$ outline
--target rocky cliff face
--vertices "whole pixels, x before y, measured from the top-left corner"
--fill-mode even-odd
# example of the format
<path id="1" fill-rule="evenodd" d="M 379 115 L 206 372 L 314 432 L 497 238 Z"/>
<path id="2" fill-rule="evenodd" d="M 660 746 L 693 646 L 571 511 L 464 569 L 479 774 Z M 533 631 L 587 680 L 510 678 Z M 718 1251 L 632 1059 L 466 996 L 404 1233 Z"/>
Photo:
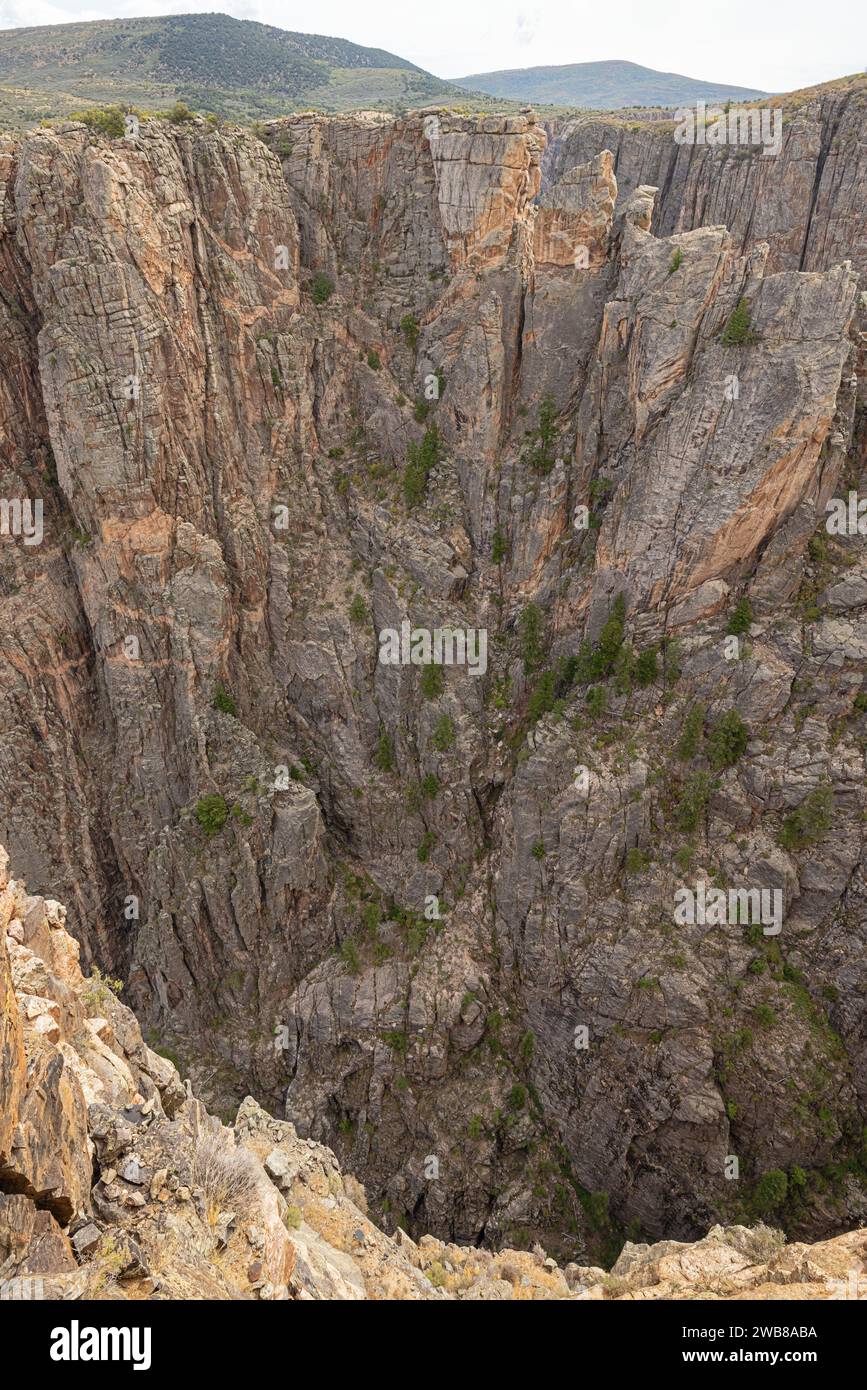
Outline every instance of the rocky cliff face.
<path id="1" fill-rule="evenodd" d="M 859 1231 L 812 1247 L 786 1244 L 782 1234 L 769 1228 L 716 1227 L 698 1244 L 626 1245 L 611 1275 L 597 1266 L 559 1265 L 541 1249 L 491 1251 L 444 1243 L 426 1234 L 416 1243 L 401 1228 L 390 1238 L 370 1222 L 364 1188 L 341 1168 L 329 1148 L 299 1137 L 291 1124 L 268 1116 L 252 1098 L 244 1099 L 231 1128 L 212 1118 L 182 1082 L 173 1064 L 146 1047 L 134 1015 L 116 998 L 121 982 L 81 974 L 78 943 L 66 932 L 64 907 L 34 896 L 8 875 L 7 855 L 0 849 L 0 984 L 4 1001 L 0 1067 L 3 1107 L 0 1134 L 0 1299 L 167 1299 L 349 1300 L 576 1300 L 715 1297 L 856 1298 L 867 1276 L 867 1232 Z"/>
<path id="2" fill-rule="evenodd" d="M 149 1043 L 171 1049 L 203 1098 L 228 1117 L 249 1092 L 364 1181 L 380 1223 L 463 1243 L 544 1245 L 566 1261 L 609 1264 L 627 1232 L 693 1238 L 715 1223 L 767 1218 L 813 1239 L 864 1221 L 864 773 L 867 564 L 861 536 L 828 537 L 824 505 L 859 482 L 862 205 L 851 157 L 862 89 L 793 118 L 776 161 L 748 152 L 723 173 L 663 138 L 583 123 L 548 137 L 533 117 L 294 118 L 269 125 L 265 143 L 240 131 L 143 121 L 137 139 L 111 141 L 73 124 L 2 145 L 0 494 L 44 500 L 44 539 L 1 538 L 3 664 L 0 668 L 2 833 L 28 882 L 64 899 L 87 960 L 120 977 Z M 674 920 L 677 889 L 697 883 L 780 894 L 781 933 L 745 921 L 689 926 Z M 404 625 L 487 633 L 486 662 L 442 667 L 380 662 L 380 634 Z M 13 1021 L 1 1042 L 20 1091 L 20 1037 Z"/>

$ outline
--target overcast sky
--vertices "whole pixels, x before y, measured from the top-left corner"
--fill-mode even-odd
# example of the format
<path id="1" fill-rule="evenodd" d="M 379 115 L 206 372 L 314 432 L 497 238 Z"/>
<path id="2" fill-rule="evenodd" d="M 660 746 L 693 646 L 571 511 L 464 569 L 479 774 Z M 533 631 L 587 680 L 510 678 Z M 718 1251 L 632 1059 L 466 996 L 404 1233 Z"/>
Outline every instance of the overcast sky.
<path id="1" fill-rule="evenodd" d="M 217 11 L 298 31 L 324 33 L 392 51 L 445 79 L 504 68 L 610 59 L 624 59 L 696 78 L 774 91 L 791 90 L 864 69 L 867 62 L 867 6 L 854 0 L 669 0 L 655 5 L 648 0 L 546 0 L 368 0 L 316 0 L 316 4 L 279 3 L 270 0 L 109 0 L 0 0 L 0 28 L 106 18 Z"/>

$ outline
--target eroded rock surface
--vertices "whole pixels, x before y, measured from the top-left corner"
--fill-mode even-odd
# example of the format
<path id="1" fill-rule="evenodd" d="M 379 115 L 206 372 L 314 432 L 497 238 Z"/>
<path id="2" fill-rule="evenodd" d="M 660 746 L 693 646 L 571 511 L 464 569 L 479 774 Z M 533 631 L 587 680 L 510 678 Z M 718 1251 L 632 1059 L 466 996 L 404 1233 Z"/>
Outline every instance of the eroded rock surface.
<path id="1" fill-rule="evenodd" d="M 863 206 L 849 156 L 864 98 L 860 87 L 844 100 L 819 95 L 787 124 L 780 158 L 706 152 L 685 170 L 667 135 L 583 122 L 548 139 L 537 119 L 418 114 L 394 119 L 297 116 L 252 133 L 143 120 L 138 141 L 109 140 L 75 123 L 2 142 L 0 495 L 44 500 L 44 538 L 0 537 L 0 827 L 21 876 L 66 909 L 87 963 L 121 979 L 148 1041 L 128 1077 L 100 1031 L 83 1018 L 89 1074 L 167 1110 L 143 1153 L 107 1128 L 90 1142 L 158 1173 L 171 1143 L 192 1144 L 202 1109 L 189 1097 L 169 1116 L 149 1048 L 172 1050 L 200 1097 L 226 1119 L 249 1094 L 364 1182 L 378 1226 L 460 1244 L 544 1246 L 564 1263 L 609 1264 L 626 1236 L 687 1238 L 763 1217 L 808 1240 L 863 1225 L 865 1089 L 864 681 L 866 653 L 863 537 L 827 535 L 824 506 L 860 481 Z M 0 1119 L 0 1146 L 43 1224 L 91 1215 L 84 1171 L 55 1169 L 90 1097 L 64 1047 L 64 1007 L 36 970 L 0 1041 L 17 1129 Z M 672 917 L 677 887 L 698 882 L 780 892 L 785 918 L 778 937 L 745 923 L 683 928 Z M 487 631 L 487 672 L 380 664 L 379 633 L 403 624 Z M 28 1117 L 21 1026 L 43 1040 L 31 1060 L 54 1097 L 45 1144 Z M 348 1296 L 371 1287 L 352 1247 L 326 1276 Z M 266 1284 L 289 1288 L 288 1247 L 278 1240 Z M 331 1259 L 302 1228 L 309 1270 Z"/>
<path id="2" fill-rule="evenodd" d="M 63 1299 L 444 1300 L 751 1297 L 854 1298 L 866 1275 L 867 1231 L 810 1246 L 787 1246 L 779 1231 L 715 1228 L 698 1244 L 626 1245 L 610 1275 L 599 1267 L 557 1266 L 543 1249 L 491 1251 L 382 1231 L 368 1218 L 364 1187 L 341 1169 L 333 1152 L 269 1115 L 249 1096 L 229 1128 L 207 1113 L 170 1061 L 147 1048 L 133 1015 L 115 996 L 120 983 L 80 973 L 77 944 L 65 929 L 65 910 L 59 903 L 29 896 L 21 882 L 9 879 L 6 853 L 0 849 L 0 973 L 6 1026 L 15 1043 L 0 1050 L 0 1082 L 5 1130 L 0 1153 L 0 1298 Z M 38 1008 L 30 991 L 37 978 L 43 991 Z"/>

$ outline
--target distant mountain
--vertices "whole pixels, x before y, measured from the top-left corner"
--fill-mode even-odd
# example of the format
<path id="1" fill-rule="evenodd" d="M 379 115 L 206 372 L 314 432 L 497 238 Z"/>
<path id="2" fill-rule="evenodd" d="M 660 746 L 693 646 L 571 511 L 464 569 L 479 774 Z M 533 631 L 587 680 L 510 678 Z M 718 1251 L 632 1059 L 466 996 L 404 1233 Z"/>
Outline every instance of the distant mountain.
<path id="1" fill-rule="evenodd" d="M 702 99 L 747 99 L 767 95 L 754 89 L 701 81 L 672 73 L 664 73 L 626 61 L 613 60 L 570 64 L 561 66 L 540 66 L 475 74 L 453 80 L 456 85 L 503 99 L 607 109 L 645 105 L 679 105 Z"/>
<path id="2" fill-rule="evenodd" d="M 196 108 L 243 121 L 315 106 L 328 110 L 371 108 L 397 109 L 465 96 L 451 84 L 384 50 L 363 47 L 343 39 L 297 33 L 216 13 L 99 21 L 0 31 L 0 124 L 9 125 L 62 115 L 95 103 L 124 103 L 162 110 L 180 99 Z"/>

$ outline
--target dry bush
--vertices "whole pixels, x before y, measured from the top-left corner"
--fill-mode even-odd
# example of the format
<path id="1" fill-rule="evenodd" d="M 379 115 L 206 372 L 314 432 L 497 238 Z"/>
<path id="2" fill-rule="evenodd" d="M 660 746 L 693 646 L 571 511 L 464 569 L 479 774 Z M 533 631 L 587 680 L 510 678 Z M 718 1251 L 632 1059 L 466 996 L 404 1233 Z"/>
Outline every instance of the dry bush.
<path id="1" fill-rule="evenodd" d="M 214 1225 L 221 1211 L 230 1211 L 240 1215 L 249 1210 L 254 1201 L 260 1178 L 260 1168 L 254 1157 L 245 1149 L 230 1146 L 218 1132 L 208 1132 L 199 1137 L 195 1150 L 192 1173 L 194 1185 L 203 1188 L 209 1223 Z"/>

